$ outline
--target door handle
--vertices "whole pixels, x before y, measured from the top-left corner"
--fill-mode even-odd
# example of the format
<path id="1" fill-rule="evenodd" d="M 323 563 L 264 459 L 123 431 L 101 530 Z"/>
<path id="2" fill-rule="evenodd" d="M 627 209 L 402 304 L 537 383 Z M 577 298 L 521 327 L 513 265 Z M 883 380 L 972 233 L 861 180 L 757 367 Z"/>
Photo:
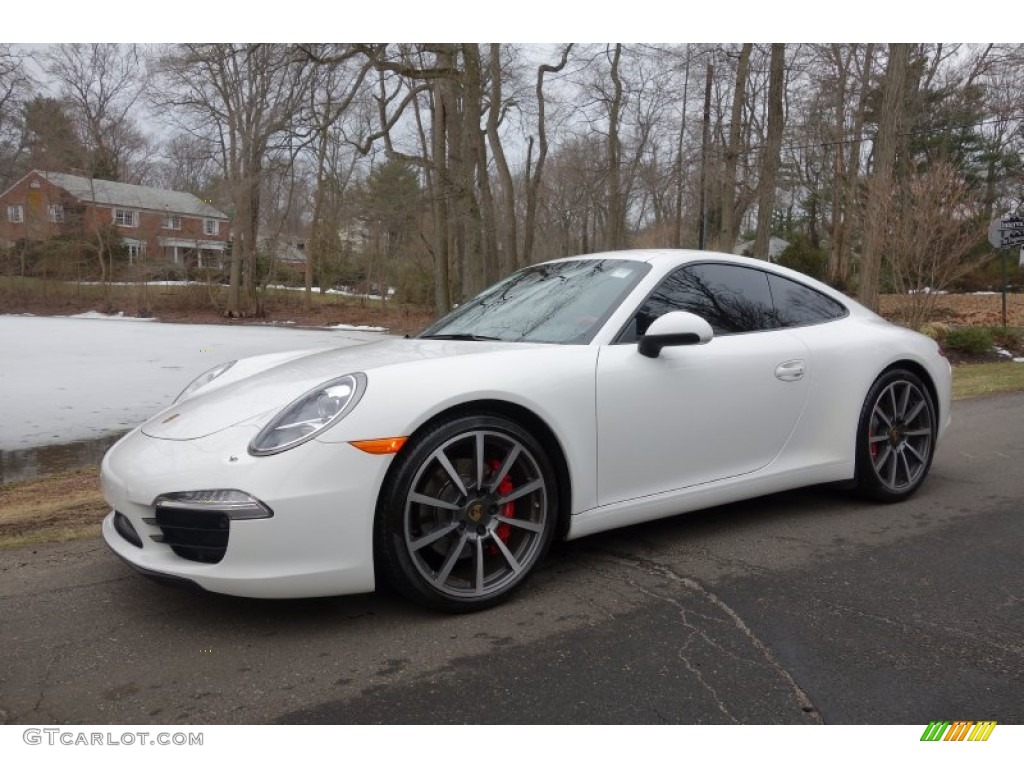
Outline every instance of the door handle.
<path id="1" fill-rule="evenodd" d="M 782 381 L 791 382 L 798 381 L 803 378 L 806 371 L 806 365 L 804 360 L 792 360 L 781 363 L 775 370 L 775 377 Z"/>

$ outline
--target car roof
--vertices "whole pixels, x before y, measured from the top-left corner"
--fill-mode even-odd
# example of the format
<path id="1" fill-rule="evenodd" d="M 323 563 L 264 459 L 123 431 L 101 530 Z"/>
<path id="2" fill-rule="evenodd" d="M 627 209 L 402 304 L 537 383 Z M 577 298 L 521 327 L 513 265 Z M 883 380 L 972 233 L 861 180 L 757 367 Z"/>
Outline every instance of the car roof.
<path id="1" fill-rule="evenodd" d="M 742 265 L 764 267 L 768 262 L 754 258 L 706 250 L 684 249 L 631 249 L 599 252 L 555 259 L 550 262 L 602 259 L 636 261 L 649 263 L 668 262 L 679 264 L 710 259 Z"/>

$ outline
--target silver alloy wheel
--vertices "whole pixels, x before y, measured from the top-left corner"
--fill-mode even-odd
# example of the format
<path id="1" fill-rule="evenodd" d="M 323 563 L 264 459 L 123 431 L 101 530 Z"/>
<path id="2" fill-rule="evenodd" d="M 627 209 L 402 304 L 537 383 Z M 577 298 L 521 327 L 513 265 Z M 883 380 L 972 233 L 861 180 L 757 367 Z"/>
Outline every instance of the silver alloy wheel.
<path id="1" fill-rule="evenodd" d="M 927 470 L 930 463 L 933 439 L 932 410 L 928 396 L 917 383 L 904 379 L 898 379 L 887 385 L 875 399 L 868 422 L 868 450 L 875 475 L 885 489 L 894 492 L 904 491 L 916 485 Z"/>
<path id="2" fill-rule="evenodd" d="M 449 598 L 488 598 L 525 576 L 543 552 L 549 520 L 549 492 L 537 459 L 526 444 L 506 433 L 485 429 L 462 432 L 444 442 L 425 459 L 417 469 L 404 503 L 403 534 L 406 551 L 419 574 L 434 590 Z"/>

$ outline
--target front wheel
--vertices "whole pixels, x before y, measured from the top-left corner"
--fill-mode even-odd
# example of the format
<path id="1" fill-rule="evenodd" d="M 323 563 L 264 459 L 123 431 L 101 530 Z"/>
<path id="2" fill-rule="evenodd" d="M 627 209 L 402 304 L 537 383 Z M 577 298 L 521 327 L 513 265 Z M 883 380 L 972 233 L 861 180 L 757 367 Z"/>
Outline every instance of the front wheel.
<path id="1" fill-rule="evenodd" d="M 376 547 L 380 573 L 401 593 L 421 604 L 454 612 L 481 610 L 502 601 L 525 580 L 548 549 L 554 530 L 558 495 L 555 474 L 543 448 L 529 432 L 499 416 L 468 416 L 437 424 L 411 441 L 383 490 L 377 512 Z"/>
<path id="2" fill-rule="evenodd" d="M 936 411 L 929 390 L 917 375 L 905 369 L 895 369 L 885 373 L 874 383 L 865 400 L 860 417 L 857 439 L 857 488 L 862 495 L 880 501 L 898 501 L 913 494 L 924 481 L 933 459 L 936 440 Z"/>

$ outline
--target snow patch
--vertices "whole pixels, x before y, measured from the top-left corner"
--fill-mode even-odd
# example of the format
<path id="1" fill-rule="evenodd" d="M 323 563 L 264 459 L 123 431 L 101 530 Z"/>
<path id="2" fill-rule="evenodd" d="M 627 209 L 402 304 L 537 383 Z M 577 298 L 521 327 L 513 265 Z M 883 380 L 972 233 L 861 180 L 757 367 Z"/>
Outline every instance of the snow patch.
<path id="1" fill-rule="evenodd" d="M 360 331 L 373 332 L 385 332 L 389 331 L 386 327 L 362 325 L 338 324 L 339 325 L 326 326 L 332 330 Z"/>
<path id="2" fill-rule="evenodd" d="M 154 322 L 157 318 L 149 317 L 141 317 L 125 316 L 123 311 L 116 314 L 106 314 L 96 311 L 89 311 L 80 314 L 65 316 L 74 319 L 92 319 L 115 320 L 120 320 L 142 322 Z"/>
<path id="3" fill-rule="evenodd" d="M 203 286 L 210 285 L 219 285 L 219 284 L 200 281 L 149 281 L 109 282 L 104 284 L 111 286 L 139 286 L 143 285 L 152 286 L 180 286 L 199 285 Z M 101 282 L 91 281 L 72 282 L 74 281 L 66 281 L 67 284 L 88 285 L 92 286 L 105 285 Z"/>

